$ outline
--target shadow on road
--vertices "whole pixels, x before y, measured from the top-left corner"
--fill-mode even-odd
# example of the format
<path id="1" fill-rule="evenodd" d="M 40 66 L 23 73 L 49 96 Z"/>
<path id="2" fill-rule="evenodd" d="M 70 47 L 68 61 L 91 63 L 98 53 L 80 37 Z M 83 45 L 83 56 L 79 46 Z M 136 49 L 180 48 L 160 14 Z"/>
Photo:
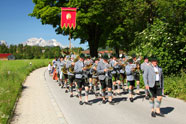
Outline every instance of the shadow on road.
<path id="1" fill-rule="evenodd" d="M 145 91 L 140 91 L 140 94 L 145 94 Z"/>
<path id="2" fill-rule="evenodd" d="M 166 108 L 161 108 L 160 111 L 164 114 L 168 114 L 174 110 L 174 108 L 172 107 L 164 107 Z"/>
<path id="3" fill-rule="evenodd" d="M 128 91 L 123 91 L 125 92 L 120 93 L 124 95 L 128 94 Z"/>
<path id="4" fill-rule="evenodd" d="M 118 104 L 123 101 L 127 101 L 127 97 L 123 97 L 119 98 L 113 98 L 113 101 L 117 104 Z M 102 101 L 102 98 L 94 98 L 96 99 L 94 99 L 88 101 L 94 104 Z"/>
<path id="5" fill-rule="evenodd" d="M 138 96 L 137 96 L 133 99 L 134 101 L 138 99 L 144 99 L 145 95 L 140 95 Z"/>
<path id="6" fill-rule="evenodd" d="M 28 88 L 27 86 L 22 85 L 22 90 L 24 90 Z"/>
<path id="7" fill-rule="evenodd" d="M 122 101 L 127 101 L 127 97 L 123 97 L 119 98 L 113 98 L 113 101 L 117 104 L 118 104 Z"/>
<path id="8" fill-rule="evenodd" d="M 102 101 L 102 98 L 96 98 L 92 100 L 90 100 L 88 101 L 94 104 Z"/>

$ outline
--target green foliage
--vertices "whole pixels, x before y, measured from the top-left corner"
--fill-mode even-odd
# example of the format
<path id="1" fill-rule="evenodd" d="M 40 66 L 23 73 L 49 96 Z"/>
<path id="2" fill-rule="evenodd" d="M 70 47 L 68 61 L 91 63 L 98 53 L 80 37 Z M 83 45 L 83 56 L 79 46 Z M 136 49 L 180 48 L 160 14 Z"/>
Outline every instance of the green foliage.
<path id="1" fill-rule="evenodd" d="M 22 84 L 26 78 L 30 73 L 31 72 L 36 69 L 45 66 L 47 66 L 50 60 L 46 59 L 42 60 L 24 60 L 6 61 L 0 61 L 0 123 L 2 124 L 6 124 L 12 113 L 13 108 L 17 98 L 19 95 L 22 89 Z M 30 66 L 30 62 L 32 62 L 32 66 Z"/>
<path id="2" fill-rule="evenodd" d="M 183 66 L 182 62 L 184 57 L 182 51 L 180 51 L 180 47 L 177 47 L 177 41 L 175 40 L 175 36 L 171 33 L 169 31 L 170 29 L 168 23 L 164 23 L 163 21 L 156 19 L 153 24 L 148 26 L 149 27 L 139 33 L 136 33 L 135 42 L 131 45 L 136 46 L 136 51 L 141 55 L 149 55 L 147 56 L 155 55 L 157 56 L 159 60 L 159 64 L 163 69 L 165 74 L 178 72 Z"/>
<path id="3" fill-rule="evenodd" d="M 58 46 L 54 47 L 47 47 L 31 46 L 24 46 L 21 44 L 17 45 L 10 45 L 9 49 L 8 47 L 4 45 L 0 45 L 0 53 L 9 53 L 13 54 L 16 58 L 17 59 L 46 59 L 48 58 L 49 59 L 57 57 L 59 57 L 63 54 L 63 50 L 68 49 L 66 48 L 62 49 Z M 74 48 L 71 49 L 71 52 L 74 52 L 75 54 L 79 54 L 83 49 L 79 47 L 79 48 L 74 47 Z"/>
<path id="4" fill-rule="evenodd" d="M 8 48 L 5 44 L 1 44 L 3 45 L 0 45 L 0 53 L 9 53 Z"/>
<path id="5" fill-rule="evenodd" d="M 165 82 L 164 87 L 165 85 L 165 90 L 164 90 L 166 95 L 170 95 L 169 96 L 182 99 L 186 101 L 186 73 L 182 71 L 180 75 L 178 76 L 172 75 L 165 77 L 165 81 L 163 82 Z"/>
<path id="6" fill-rule="evenodd" d="M 71 48 L 71 51 L 74 52 L 74 53 L 79 55 L 81 52 L 82 51 L 84 50 L 80 47 L 76 47 L 78 48 Z"/>
<path id="7" fill-rule="evenodd" d="M 61 1 L 49 0 L 45 1 L 41 0 L 34 0 L 35 6 L 33 12 L 29 15 L 38 19 L 41 19 L 42 24 L 48 24 L 52 25 L 55 29 L 56 33 L 59 34 L 68 35 L 70 31 L 74 39 L 80 38 L 82 44 L 83 43 L 88 42 L 91 56 L 97 56 L 97 51 L 98 47 L 102 47 L 105 46 L 109 33 L 111 33 L 114 28 L 115 30 L 115 21 L 117 17 L 121 16 L 119 15 L 115 18 L 114 18 L 117 13 L 119 9 L 122 10 L 118 5 L 124 0 L 87 0 L 81 0 L 77 1 L 77 0 L 72 1 L 68 0 L 64 1 L 60 0 Z M 60 24 L 60 7 L 76 7 L 77 9 L 77 17 L 76 21 L 77 27 L 75 30 L 71 30 L 69 28 L 65 29 L 65 28 L 61 29 Z M 115 11 L 118 6 L 117 12 L 115 12 Z"/>
<path id="8" fill-rule="evenodd" d="M 148 3 L 147 5 L 146 1 L 138 0 L 134 1 L 128 0 L 120 0 L 116 2 L 115 1 L 116 5 L 114 6 L 112 5 L 113 9 L 111 15 L 109 15 L 112 20 L 109 22 L 114 26 L 110 32 L 108 36 L 109 36 L 106 45 L 107 45 L 111 47 L 115 47 L 116 52 L 118 48 L 123 50 L 128 51 L 132 50 L 132 46 L 131 48 L 130 45 L 133 41 L 135 37 L 135 32 L 143 30 L 147 25 L 148 21 L 148 18 L 147 13 L 145 13 L 149 8 Z M 114 3 L 110 3 L 112 4 Z"/>
<path id="9" fill-rule="evenodd" d="M 91 56 L 97 56 L 97 51 L 99 47 L 104 48 L 109 47 L 114 49 L 118 55 L 120 49 L 124 50 L 127 52 L 133 51 L 140 55 L 153 54 L 157 55 L 159 59 L 159 63 L 162 67 L 165 73 L 165 74 L 172 73 L 177 73 L 182 68 L 186 67 L 185 59 L 186 60 L 186 0 L 64 0 L 66 1 L 58 0 L 32 0 L 35 5 L 33 12 L 29 15 L 36 18 L 41 20 L 42 24 L 48 24 L 53 26 L 57 34 L 68 35 L 70 30 L 73 39 L 80 38 L 82 44 L 83 43 L 88 42 Z M 77 26 L 75 30 L 65 29 L 66 28 L 61 29 L 60 24 L 60 7 L 77 7 Z"/>

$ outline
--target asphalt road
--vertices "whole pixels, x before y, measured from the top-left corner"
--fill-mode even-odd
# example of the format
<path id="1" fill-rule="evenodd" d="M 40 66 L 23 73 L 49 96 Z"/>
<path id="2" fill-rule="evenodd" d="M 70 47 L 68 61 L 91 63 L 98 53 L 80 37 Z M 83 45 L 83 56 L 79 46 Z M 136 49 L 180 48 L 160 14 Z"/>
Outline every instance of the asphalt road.
<path id="1" fill-rule="evenodd" d="M 60 110 L 62 112 L 65 119 L 68 124 L 186 124 L 186 104 L 184 101 L 173 98 L 167 97 L 163 98 L 163 101 L 161 106 L 161 110 L 165 115 L 165 117 L 160 117 L 152 118 L 150 114 L 151 113 L 151 109 L 148 101 L 144 99 L 140 96 L 135 96 L 135 101 L 132 103 L 127 99 L 128 95 L 117 96 L 113 98 L 116 102 L 116 104 L 115 105 L 105 104 L 106 105 L 101 104 L 101 98 L 99 98 L 95 99 L 94 95 L 89 95 L 89 100 L 94 103 L 91 106 L 85 105 L 80 106 L 78 98 L 74 97 L 70 99 L 70 93 L 66 94 L 64 89 L 61 89 L 58 85 L 56 81 L 52 80 L 52 78 L 48 73 L 46 69 L 45 72 L 40 72 L 44 74 L 45 80 L 50 92 L 51 92 L 52 96 Z"/>

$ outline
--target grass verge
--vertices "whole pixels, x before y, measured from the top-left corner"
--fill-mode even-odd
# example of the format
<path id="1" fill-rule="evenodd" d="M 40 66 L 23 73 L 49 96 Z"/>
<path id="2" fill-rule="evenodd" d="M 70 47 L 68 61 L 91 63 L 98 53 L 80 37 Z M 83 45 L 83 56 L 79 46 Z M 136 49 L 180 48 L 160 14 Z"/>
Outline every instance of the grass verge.
<path id="1" fill-rule="evenodd" d="M 48 59 L 41 59 L 39 60 L 24 60 L 6 61 L 0 61 L 0 124 L 6 124 L 11 116 L 16 100 L 18 97 L 22 89 L 22 84 L 28 75 L 34 70 L 41 67 L 47 66 L 49 61 L 52 61 Z M 30 66 L 30 62 L 32 63 Z"/>
<path id="2" fill-rule="evenodd" d="M 186 74 L 185 72 L 181 72 L 180 75 L 177 76 L 173 75 L 172 75 L 165 77 L 165 94 L 175 98 L 178 98 L 183 100 L 186 101 Z"/>

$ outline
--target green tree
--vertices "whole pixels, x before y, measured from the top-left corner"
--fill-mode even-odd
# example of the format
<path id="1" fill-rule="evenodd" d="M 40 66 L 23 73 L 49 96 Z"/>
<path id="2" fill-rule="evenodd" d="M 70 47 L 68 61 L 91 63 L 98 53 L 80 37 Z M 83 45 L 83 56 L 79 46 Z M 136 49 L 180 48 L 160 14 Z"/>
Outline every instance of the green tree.
<path id="1" fill-rule="evenodd" d="M 142 55 L 147 55 L 149 56 L 154 55 L 158 57 L 160 66 L 162 66 L 166 74 L 175 73 L 179 71 L 183 66 L 183 58 L 185 58 L 183 55 L 183 51 L 181 51 L 179 45 L 177 47 L 177 43 L 175 40 L 175 36 L 171 33 L 169 31 L 168 23 L 166 23 L 160 20 L 156 19 L 157 20 L 154 20 L 153 24 L 141 32 L 140 33 L 136 33 L 136 37 L 135 39 L 134 46 L 137 44 L 136 48 L 135 46 L 137 53 L 138 53 Z"/>
<path id="2" fill-rule="evenodd" d="M 77 1 L 77 0 L 72 1 L 66 0 L 67 1 L 57 0 L 59 1 L 53 0 L 49 0 L 45 1 L 41 0 L 34 0 L 32 1 L 36 4 L 35 5 L 33 12 L 29 15 L 38 19 L 41 19 L 42 24 L 48 24 L 52 25 L 57 33 L 58 34 L 68 35 L 69 33 L 69 29 L 61 29 L 60 24 L 60 11 L 61 11 L 60 7 L 74 7 L 78 8 L 77 15 L 77 28 L 74 30 L 70 30 L 71 34 L 74 39 L 80 38 L 82 43 L 88 42 L 91 56 L 97 56 L 97 51 L 98 47 L 105 45 L 106 42 L 108 38 L 108 34 L 113 26 L 112 23 L 110 25 L 110 21 L 112 21 L 112 18 L 107 16 L 115 10 L 109 10 L 112 6 L 112 2 L 114 2 L 114 0 L 81 0 Z M 118 0 L 117 1 L 119 4 Z"/>
<path id="3" fill-rule="evenodd" d="M 111 29 L 108 36 L 108 39 L 105 45 L 115 49 L 115 51 L 119 56 L 119 51 L 120 49 L 126 51 L 126 52 L 131 50 L 134 48 L 130 45 L 132 44 L 135 38 L 135 32 L 139 32 L 143 30 L 147 27 L 148 23 L 152 23 L 153 21 L 154 16 L 155 16 L 153 12 L 154 12 L 155 8 L 154 7 L 155 5 L 153 1 L 145 0 L 134 0 L 136 1 L 130 0 L 119 0 L 113 1 L 115 0 L 110 0 L 109 7 L 110 5 L 111 13 L 107 16 L 112 19 L 109 21 L 111 25 L 114 25 L 109 29 Z"/>
<path id="4" fill-rule="evenodd" d="M 10 45 L 9 49 L 9 53 L 15 54 L 16 52 L 17 46 L 15 45 Z"/>
<path id="5" fill-rule="evenodd" d="M 52 47 L 52 52 L 53 56 L 58 57 L 62 56 L 61 55 L 61 48 L 58 46 L 54 47 Z"/>
<path id="6" fill-rule="evenodd" d="M 24 58 L 27 59 L 33 59 L 34 57 L 33 53 L 32 48 L 31 46 L 27 46 L 27 45 L 23 48 L 25 49 L 24 54 Z"/>
<path id="7" fill-rule="evenodd" d="M 32 52 L 35 59 L 37 59 L 41 58 L 42 54 L 43 54 L 42 51 L 41 47 L 39 46 L 33 46 L 32 48 Z"/>
<path id="8" fill-rule="evenodd" d="M 157 55 L 159 59 L 159 63 L 163 68 L 166 74 L 175 73 L 179 72 L 181 68 L 186 68 L 185 60 L 186 60 L 186 28 L 186 1 L 184 0 L 178 0 L 180 1 L 175 0 L 169 1 L 171 0 L 155 0 L 150 4 L 153 4 L 153 9 L 151 9 L 151 13 L 153 13 L 153 19 L 152 23 L 148 22 L 146 23 L 148 24 L 147 28 L 146 28 L 141 31 L 136 32 L 135 39 L 133 43 L 131 45 L 134 49 L 132 50 L 137 50 L 137 52 L 139 52 L 143 55 L 149 54 L 153 54 Z M 149 13 L 149 11 L 146 12 Z"/>
<path id="9" fill-rule="evenodd" d="M 9 53 L 9 49 L 8 48 L 5 44 L 1 44 L 0 47 L 0 53 Z"/>

